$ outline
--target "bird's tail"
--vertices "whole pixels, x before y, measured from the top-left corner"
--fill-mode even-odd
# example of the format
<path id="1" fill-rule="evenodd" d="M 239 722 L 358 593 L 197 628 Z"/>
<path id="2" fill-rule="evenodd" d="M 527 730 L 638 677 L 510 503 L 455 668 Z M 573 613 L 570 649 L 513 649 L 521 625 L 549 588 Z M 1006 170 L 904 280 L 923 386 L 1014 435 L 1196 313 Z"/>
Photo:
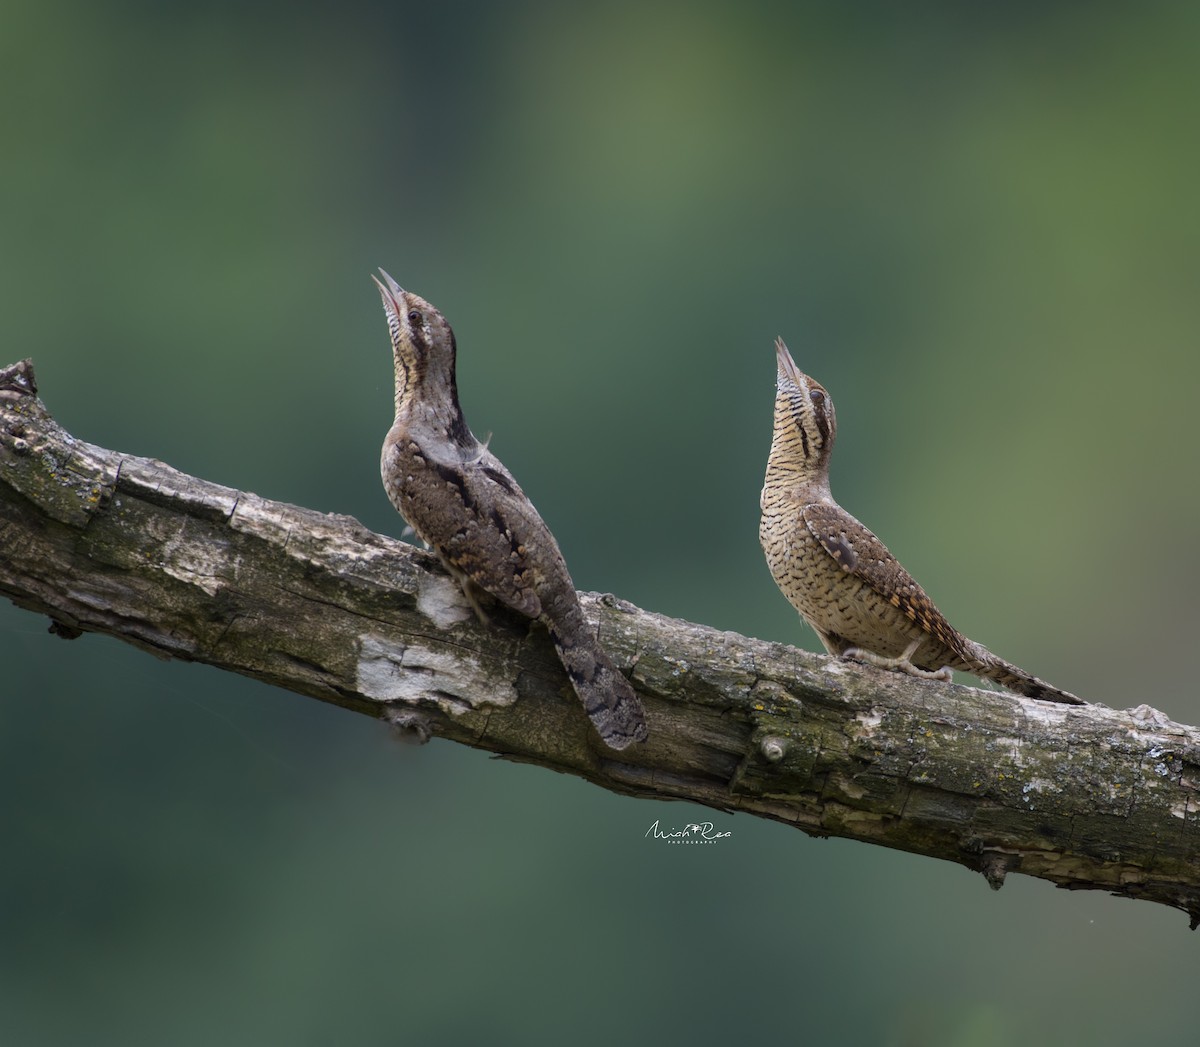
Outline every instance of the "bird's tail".
<path id="1" fill-rule="evenodd" d="M 970 653 L 973 657 L 962 666 L 966 671 L 979 677 L 989 679 L 1014 692 L 1040 700 L 1075 705 L 1087 704 L 1084 699 L 1058 688 L 993 654 L 981 645 L 972 643 Z"/>
<path id="2" fill-rule="evenodd" d="M 641 702 L 628 681 L 615 666 L 597 641 L 581 612 L 569 623 L 547 622 L 551 637 L 576 693 L 601 739 L 611 749 L 622 750 L 634 742 L 644 741 L 648 734 L 644 711 Z"/>

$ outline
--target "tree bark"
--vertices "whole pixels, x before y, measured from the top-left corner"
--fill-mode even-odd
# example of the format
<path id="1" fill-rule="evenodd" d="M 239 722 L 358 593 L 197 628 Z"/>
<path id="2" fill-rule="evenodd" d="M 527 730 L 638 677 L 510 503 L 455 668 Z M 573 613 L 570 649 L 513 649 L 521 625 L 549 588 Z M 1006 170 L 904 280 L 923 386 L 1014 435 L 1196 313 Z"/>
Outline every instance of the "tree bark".
<path id="1" fill-rule="evenodd" d="M 607 595 L 583 594 L 584 607 L 614 660 L 628 672 L 647 709 L 650 741 L 616 754 L 594 738 L 543 629 L 497 607 L 491 627 L 482 627 L 432 555 L 369 531 L 352 518 L 313 512 L 193 478 L 157 461 L 106 450 L 77 440 L 55 423 L 38 397 L 31 363 L 0 369 L 0 592 L 20 606 L 52 618 L 51 630 L 69 639 L 88 631 L 110 634 L 161 656 L 201 661 L 387 721 L 417 742 L 440 737 L 579 776 L 623 795 L 690 801 L 779 820 L 813 835 L 851 838 L 957 862 L 980 872 L 998 889 L 1008 872 L 1022 872 L 1073 889 L 1099 889 L 1176 906 L 1200 924 L 1200 733 L 1145 706 L 1129 711 L 1055 705 L 1001 693 L 919 680 L 657 615 Z"/>

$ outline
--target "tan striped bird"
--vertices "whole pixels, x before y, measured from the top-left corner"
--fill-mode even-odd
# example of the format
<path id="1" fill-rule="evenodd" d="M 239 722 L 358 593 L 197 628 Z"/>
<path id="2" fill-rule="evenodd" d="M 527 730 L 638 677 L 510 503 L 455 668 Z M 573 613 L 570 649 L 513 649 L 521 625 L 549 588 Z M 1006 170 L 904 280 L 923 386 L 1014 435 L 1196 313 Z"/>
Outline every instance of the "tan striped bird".
<path id="1" fill-rule="evenodd" d="M 997 656 L 953 628 L 922 589 L 874 534 L 836 503 L 830 491 L 829 467 L 836 434 L 835 406 L 825 388 L 798 369 L 782 339 L 777 339 L 777 386 L 772 443 L 761 500 L 760 538 L 771 573 L 783 594 L 813 629 L 829 654 L 927 678 L 950 680 L 950 670 L 964 671 L 1029 697 L 1061 703 L 1085 704 L 1081 698 L 1057 688 Z"/>

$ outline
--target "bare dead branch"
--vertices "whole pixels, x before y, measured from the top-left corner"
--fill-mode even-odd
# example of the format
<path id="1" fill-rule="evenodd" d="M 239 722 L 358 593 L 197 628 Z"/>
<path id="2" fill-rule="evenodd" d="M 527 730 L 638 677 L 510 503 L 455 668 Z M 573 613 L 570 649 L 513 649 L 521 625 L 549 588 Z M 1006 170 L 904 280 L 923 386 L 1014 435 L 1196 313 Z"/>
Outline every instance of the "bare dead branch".
<path id="1" fill-rule="evenodd" d="M 650 716 L 651 740 L 617 755 L 597 743 L 544 632 L 498 609 L 491 629 L 483 629 L 432 556 L 367 530 L 352 518 L 321 514 L 193 478 L 160 463 L 77 441 L 54 422 L 38 398 L 32 366 L 28 361 L 0 370 L 0 592 L 24 608 L 50 616 L 57 634 L 107 633 L 162 656 L 201 661 L 388 721 L 417 741 L 440 737 L 582 777 L 615 792 L 748 812 L 793 825 L 812 835 L 836 835 L 951 860 L 983 873 L 994 888 L 1012 871 L 1034 875 L 1071 889 L 1100 889 L 1175 906 L 1200 923 L 1200 733 L 1145 707 L 1123 713 L 1098 706 L 1070 707 L 899 676 L 646 612 L 610 596 L 584 596 L 585 608 L 615 661 L 629 672 Z"/>

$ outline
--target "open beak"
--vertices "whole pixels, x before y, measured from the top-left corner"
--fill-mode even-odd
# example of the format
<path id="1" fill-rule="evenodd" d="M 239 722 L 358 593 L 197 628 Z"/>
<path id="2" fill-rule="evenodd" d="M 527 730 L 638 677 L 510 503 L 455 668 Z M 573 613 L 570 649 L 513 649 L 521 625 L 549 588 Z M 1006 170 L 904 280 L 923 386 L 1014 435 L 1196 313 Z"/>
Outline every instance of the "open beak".
<path id="1" fill-rule="evenodd" d="M 391 303 L 396 309 L 400 309 L 400 300 L 404 292 L 403 288 L 381 267 L 379 271 L 386 283 L 381 281 L 372 274 L 372 278 L 379 289 L 385 301 Z"/>

